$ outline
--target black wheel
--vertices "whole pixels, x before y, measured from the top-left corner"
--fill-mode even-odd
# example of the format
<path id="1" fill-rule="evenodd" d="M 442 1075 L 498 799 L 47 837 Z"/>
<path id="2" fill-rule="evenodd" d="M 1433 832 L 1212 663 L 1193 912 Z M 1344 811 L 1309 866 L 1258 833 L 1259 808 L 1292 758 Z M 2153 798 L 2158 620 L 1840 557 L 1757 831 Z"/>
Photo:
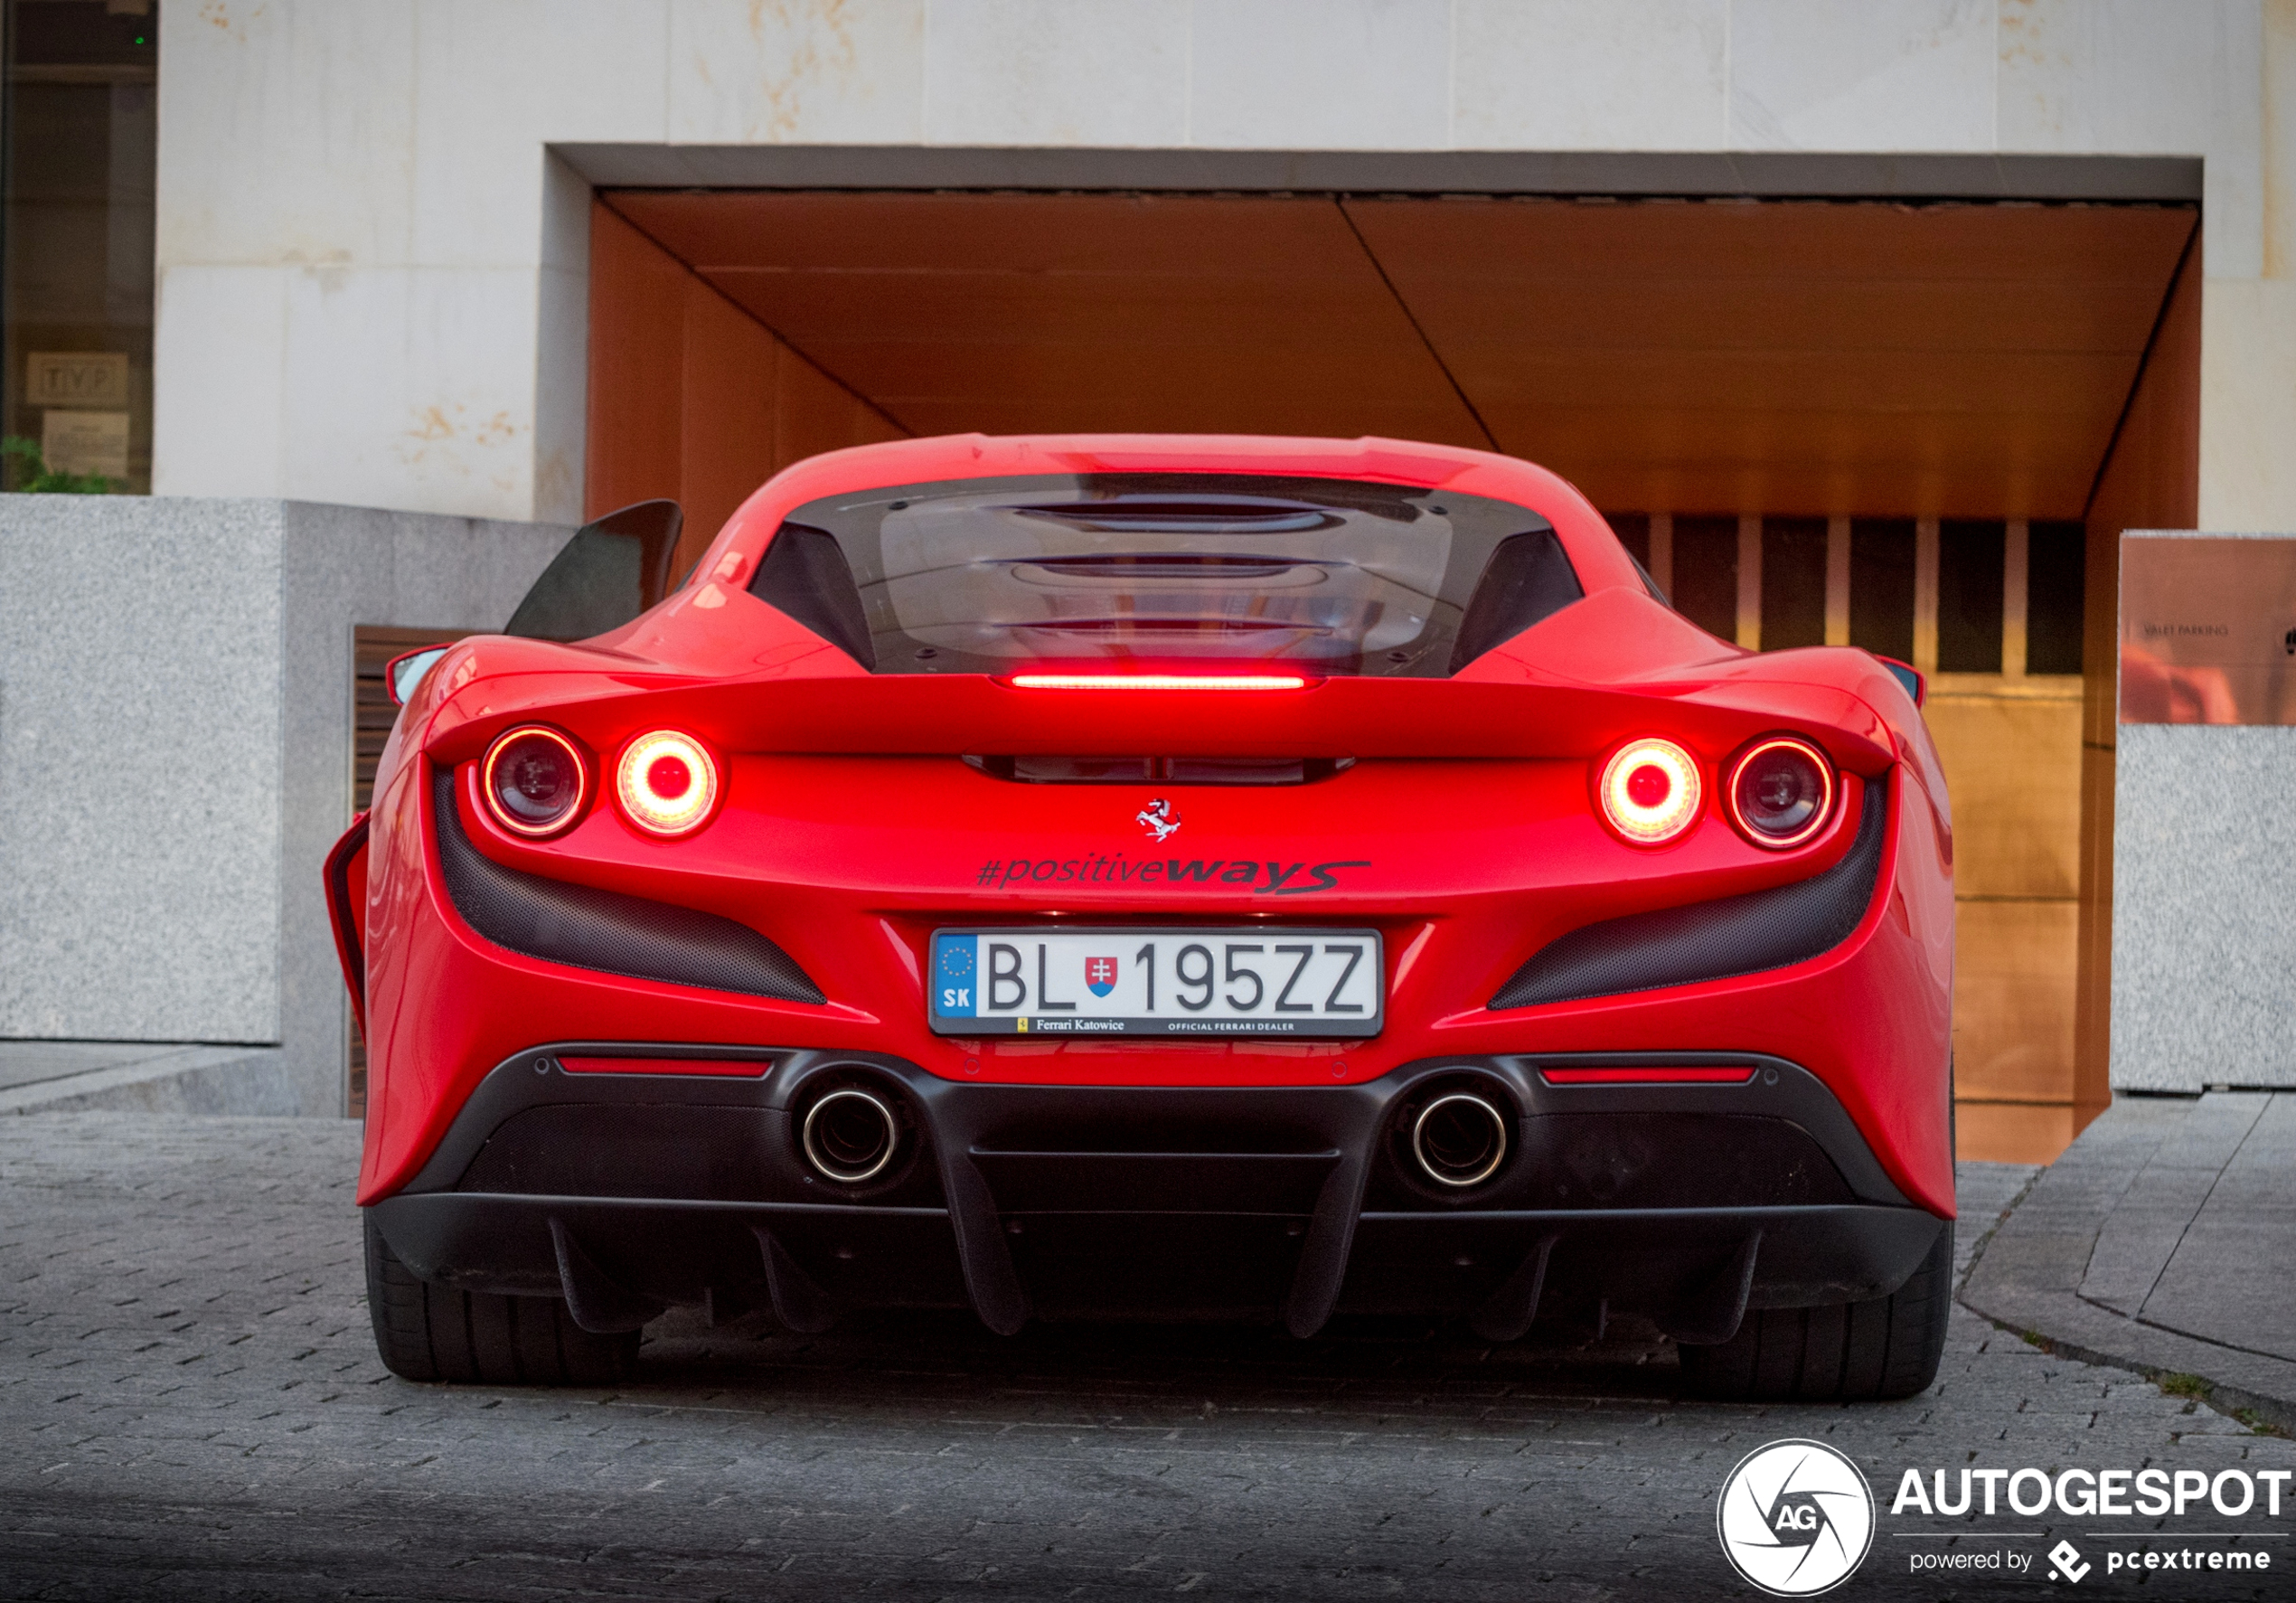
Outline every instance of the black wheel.
<path id="1" fill-rule="evenodd" d="M 635 1372 L 640 1334 L 597 1334 L 579 1328 L 561 1298 L 460 1292 L 428 1285 L 416 1277 L 394 1254 L 368 1215 L 362 1215 L 368 1296 L 375 1338 L 383 1363 L 394 1374 L 409 1381 L 513 1384 L 603 1386 L 623 1382 Z"/>
<path id="2" fill-rule="evenodd" d="M 1949 1221 L 1919 1268 L 1890 1296 L 1858 1303 L 1807 1308 L 1748 1310 L 1736 1337 L 1721 1345 L 1681 1345 L 1680 1361 L 1687 1394 L 1709 1400 L 1758 1401 L 1851 1401 L 1901 1399 L 1915 1395 L 1933 1383 L 1942 1360 L 1952 1292 L 1953 1228 Z"/>

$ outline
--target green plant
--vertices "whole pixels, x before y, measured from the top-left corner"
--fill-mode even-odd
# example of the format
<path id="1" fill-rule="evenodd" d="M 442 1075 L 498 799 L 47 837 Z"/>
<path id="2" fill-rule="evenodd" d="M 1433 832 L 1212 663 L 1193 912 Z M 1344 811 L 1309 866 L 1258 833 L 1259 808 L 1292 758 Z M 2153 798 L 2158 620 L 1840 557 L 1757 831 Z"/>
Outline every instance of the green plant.
<path id="1" fill-rule="evenodd" d="M 2156 1383 L 2164 1394 L 2206 1400 L 2213 1391 L 2213 1385 L 2201 1377 L 2190 1373 L 2176 1372 L 2160 1374 L 2155 1377 Z"/>
<path id="2" fill-rule="evenodd" d="M 14 463 L 13 476 L 19 481 L 8 487 L 24 493 L 108 494 L 114 489 L 114 481 L 103 475 L 59 473 L 48 470 L 40 445 L 28 438 L 11 436 L 0 440 L 0 460 Z"/>

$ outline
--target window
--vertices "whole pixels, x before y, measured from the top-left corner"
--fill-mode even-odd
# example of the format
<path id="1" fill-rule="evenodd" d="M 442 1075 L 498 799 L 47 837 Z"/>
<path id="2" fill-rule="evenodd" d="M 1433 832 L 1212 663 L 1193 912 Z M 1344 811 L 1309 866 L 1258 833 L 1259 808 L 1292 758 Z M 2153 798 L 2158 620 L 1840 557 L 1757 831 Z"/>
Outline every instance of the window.
<path id="1" fill-rule="evenodd" d="M 1696 624 L 1727 641 L 1736 638 L 1737 614 L 1738 521 L 1736 515 L 1678 515 L 1673 522 L 1672 593 L 1676 608 Z"/>
<path id="2" fill-rule="evenodd" d="M 1444 676 L 1584 593 L 1547 519 L 1519 504 L 1455 492 L 1348 480 L 1233 475 L 1139 474 L 1049 476 L 899 486 L 810 503 L 793 511 L 761 561 L 752 591 L 882 674 L 999 673 L 1027 664 L 1126 665 L 1268 662 L 1323 674 Z"/>
<path id="3" fill-rule="evenodd" d="M 1853 518 L 1850 531 L 1849 644 L 1909 664 L 1914 658 L 1915 581 L 1916 546 L 1915 523 L 1913 519 Z"/>
<path id="4" fill-rule="evenodd" d="M 1821 646 L 1825 643 L 1828 521 L 1821 517 L 1770 517 L 1764 520 L 1762 532 L 1761 645 L 1764 650 Z"/>
<path id="5" fill-rule="evenodd" d="M 1945 673 L 2000 674 L 2003 668 L 2004 585 L 2006 524 L 1997 521 L 1944 520 L 1939 528 L 1937 669 Z"/>
<path id="6" fill-rule="evenodd" d="M 157 5 L 138 0 L 5 0 L 6 71 L 5 203 L 0 216 L 5 316 L 0 331 L 0 430 L 39 446 L 47 469 L 108 481 L 113 488 L 146 493 L 149 487 L 156 124 Z M 28 463 L 10 459 L 7 484 L 24 483 Z"/>
<path id="7" fill-rule="evenodd" d="M 2071 674 L 2084 672 L 2084 632 L 2086 530 L 2080 522 L 2034 522 L 2028 526 L 2027 672 L 2031 674 Z"/>

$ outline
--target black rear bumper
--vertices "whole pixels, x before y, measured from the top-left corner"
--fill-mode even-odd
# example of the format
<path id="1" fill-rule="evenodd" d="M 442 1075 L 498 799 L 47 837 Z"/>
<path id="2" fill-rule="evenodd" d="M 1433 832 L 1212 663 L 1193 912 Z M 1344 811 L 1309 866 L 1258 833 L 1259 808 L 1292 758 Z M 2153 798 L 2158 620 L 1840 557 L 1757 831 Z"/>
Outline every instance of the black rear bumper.
<path id="1" fill-rule="evenodd" d="M 847 1306 L 969 1306 L 1000 1332 L 1045 1315 L 1279 1318 L 1303 1335 L 1338 1311 L 1463 1315 L 1492 1338 L 1519 1337 L 1536 1315 L 1592 1322 L 1633 1310 L 1683 1341 L 1727 1340 L 1747 1307 L 1820 1306 L 1887 1295 L 1919 1265 L 1943 1224 L 1892 1186 L 1846 1113 L 1814 1075 L 1779 1060 L 1717 1052 L 1697 1061 L 1752 1070 L 1746 1084 L 1552 1086 L 1540 1069 L 1636 1062 L 1627 1056 L 1465 1059 L 1410 1066 L 1362 1086 L 1211 1089 L 1014 1086 L 945 1081 L 897 1060 L 856 1054 L 561 1043 L 519 1054 L 490 1073 L 417 1180 L 372 1209 L 375 1224 L 414 1273 L 463 1289 L 565 1297 L 591 1328 L 628 1328 L 673 1303 L 771 1306 L 796 1328 L 819 1328 Z M 814 1095 L 858 1079 L 897 1099 L 908 1127 L 900 1160 L 866 1187 L 842 1187 L 811 1174 L 797 1150 L 796 1124 Z M 1501 1107 L 1514 1133 L 1506 1164 L 1490 1182 L 1452 1195 L 1416 1177 L 1396 1127 L 1417 1099 L 1458 1086 Z M 757 1078 L 565 1072 L 560 1057 L 645 1054 L 755 1060 Z"/>

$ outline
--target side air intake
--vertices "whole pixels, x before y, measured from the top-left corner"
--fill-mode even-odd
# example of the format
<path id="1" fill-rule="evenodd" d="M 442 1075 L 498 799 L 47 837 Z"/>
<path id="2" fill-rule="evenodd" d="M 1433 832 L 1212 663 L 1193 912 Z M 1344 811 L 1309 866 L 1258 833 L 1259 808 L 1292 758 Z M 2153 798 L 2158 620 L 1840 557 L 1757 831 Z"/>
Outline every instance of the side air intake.
<path id="1" fill-rule="evenodd" d="M 1833 867 L 1808 880 L 1764 891 L 1621 918 L 1581 928 L 1551 942 L 1526 962 L 1488 1004 L 1494 1011 L 1642 991 L 1779 968 L 1814 957 L 1840 944 L 1853 932 L 1872 901 L 1878 874 L 1888 810 L 1887 780 L 1867 782 L 1857 835 L 1848 853 Z"/>
<path id="2" fill-rule="evenodd" d="M 825 996 L 790 957 L 774 943 L 741 923 L 705 912 L 536 876 L 496 863 L 475 849 L 460 821 L 452 771 L 434 774 L 434 810 L 442 870 L 450 898 L 471 929 L 498 946 L 536 958 L 604 973 L 819 1005 Z"/>

